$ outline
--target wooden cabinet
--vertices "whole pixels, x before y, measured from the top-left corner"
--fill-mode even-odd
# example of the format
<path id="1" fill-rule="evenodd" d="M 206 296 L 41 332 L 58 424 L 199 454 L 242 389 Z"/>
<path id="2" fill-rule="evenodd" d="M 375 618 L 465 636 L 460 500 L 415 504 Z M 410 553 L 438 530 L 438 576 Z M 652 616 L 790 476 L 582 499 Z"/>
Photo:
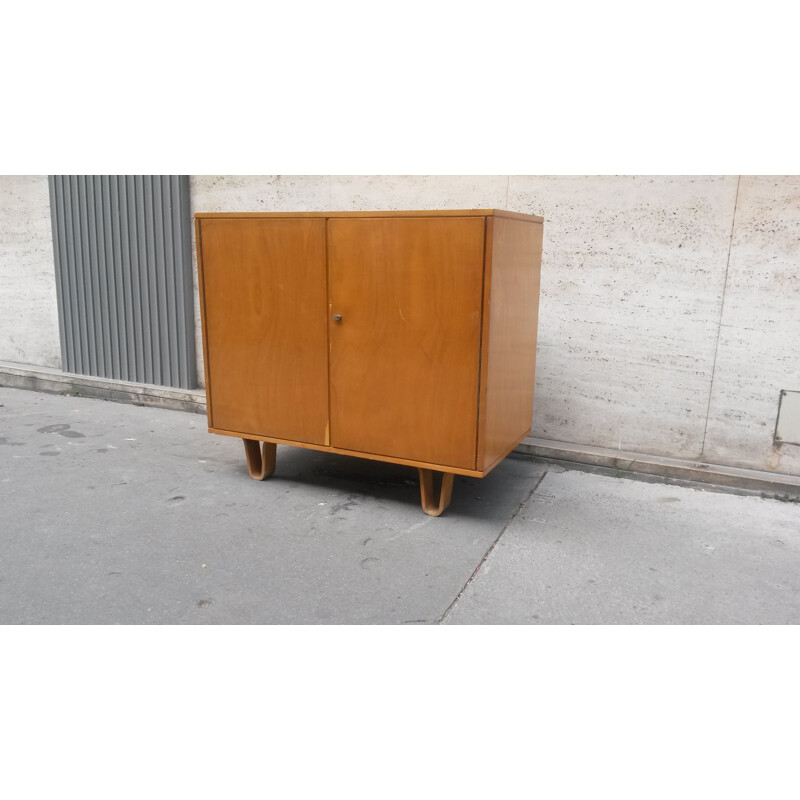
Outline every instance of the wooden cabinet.
<path id="1" fill-rule="evenodd" d="M 495 210 L 455 211 L 195 214 L 209 431 L 243 438 L 251 476 L 261 480 L 274 470 L 277 442 L 414 466 L 420 470 L 423 509 L 436 516 L 448 506 L 454 474 L 483 477 L 529 433 L 532 413 L 542 236 L 542 218 Z M 439 498 L 433 497 L 433 475 L 443 473 Z"/>

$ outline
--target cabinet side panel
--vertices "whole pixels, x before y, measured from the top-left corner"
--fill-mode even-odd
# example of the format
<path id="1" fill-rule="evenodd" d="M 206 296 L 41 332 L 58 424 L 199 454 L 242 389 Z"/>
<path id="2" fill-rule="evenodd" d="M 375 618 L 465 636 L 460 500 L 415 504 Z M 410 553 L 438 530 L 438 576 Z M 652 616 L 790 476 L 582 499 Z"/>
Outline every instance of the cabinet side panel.
<path id="1" fill-rule="evenodd" d="M 482 367 L 486 372 L 486 395 L 484 415 L 482 462 L 478 466 L 487 469 L 504 456 L 528 433 L 531 427 L 533 404 L 543 226 L 539 223 L 496 217 L 493 221 L 490 280 L 490 296 L 487 361 Z"/>
<path id="2" fill-rule="evenodd" d="M 323 219 L 285 219 L 202 219 L 200 225 L 203 271 L 204 339 L 210 407 L 209 415 L 214 428 L 324 445 L 328 418 L 325 250 L 325 223 Z"/>

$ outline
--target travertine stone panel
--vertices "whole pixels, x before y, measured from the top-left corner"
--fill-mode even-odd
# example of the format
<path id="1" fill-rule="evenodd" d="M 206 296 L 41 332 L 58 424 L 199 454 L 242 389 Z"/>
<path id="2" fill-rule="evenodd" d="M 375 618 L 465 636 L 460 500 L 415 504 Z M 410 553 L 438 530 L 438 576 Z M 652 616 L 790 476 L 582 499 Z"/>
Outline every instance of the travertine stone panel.
<path id="1" fill-rule="evenodd" d="M 0 176 L 0 360 L 57 368 L 61 368 L 61 358 L 48 182 L 46 176 Z"/>
<path id="2" fill-rule="evenodd" d="M 328 211 L 331 205 L 331 176 L 277 175 L 198 175 L 190 177 L 190 202 L 192 214 L 197 212 L 272 211 Z M 193 229 L 193 249 L 194 305 L 198 383 L 204 387 L 202 336 L 198 293 L 196 252 Z"/>
<path id="3" fill-rule="evenodd" d="M 800 177 L 744 177 L 740 184 L 704 455 L 708 461 L 798 474 L 800 470 L 800 446 L 786 444 L 775 447 L 773 440 L 781 389 L 800 390 Z"/>
<path id="4" fill-rule="evenodd" d="M 432 176 L 412 175 L 408 176 L 334 176 L 332 180 L 332 205 L 330 210 L 401 210 L 434 209 L 506 208 L 508 183 L 507 176 Z"/>
<path id="5" fill-rule="evenodd" d="M 322 211 L 330 210 L 331 176 L 281 175 L 198 175 L 190 177 L 190 188 L 192 212 L 219 212 Z"/>
<path id="6" fill-rule="evenodd" d="M 699 458 L 702 446 L 737 186 L 737 177 L 518 177 L 510 177 L 508 209 L 545 216 L 536 390 L 532 434 L 537 437 L 682 458 Z"/>

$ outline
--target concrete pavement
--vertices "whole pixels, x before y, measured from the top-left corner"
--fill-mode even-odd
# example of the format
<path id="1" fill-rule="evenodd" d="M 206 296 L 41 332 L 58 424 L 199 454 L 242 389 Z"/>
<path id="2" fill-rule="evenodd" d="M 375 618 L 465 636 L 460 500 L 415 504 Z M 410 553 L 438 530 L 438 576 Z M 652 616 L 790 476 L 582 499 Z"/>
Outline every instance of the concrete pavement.
<path id="1" fill-rule="evenodd" d="M 0 624 L 404 624 L 596 624 L 797 623 L 800 613 L 800 504 L 606 476 L 511 457 L 484 479 L 456 478 L 451 508 L 439 519 L 422 514 L 415 469 L 279 446 L 277 474 L 263 483 L 248 479 L 241 441 L 207 434 L 204 416 L 187 413 L 0 387 Z"/>

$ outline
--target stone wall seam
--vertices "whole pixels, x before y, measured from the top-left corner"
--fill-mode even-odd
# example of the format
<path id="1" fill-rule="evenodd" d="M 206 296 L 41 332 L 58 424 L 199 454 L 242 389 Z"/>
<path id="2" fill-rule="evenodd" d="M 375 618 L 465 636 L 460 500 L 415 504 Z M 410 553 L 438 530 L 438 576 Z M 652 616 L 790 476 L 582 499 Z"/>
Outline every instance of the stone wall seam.
<path id="1" fill-rule="evenodd" d="M 709 389 L 706 416 L 702 441 L 698 458 L 701 462 L 704 458 L 708 426 L 710 416 L 717 359 L 720 343 L 720 337 L 724 312 L 725 297 L 727 289 L 734 235 L 735 235 L 736 215 L 738 204 L 739 191 L 741 183 L 741 174 L 737 178 L 737 185 L 733 211 L 729 244 L 724 278 L 719 317 Z"/>

